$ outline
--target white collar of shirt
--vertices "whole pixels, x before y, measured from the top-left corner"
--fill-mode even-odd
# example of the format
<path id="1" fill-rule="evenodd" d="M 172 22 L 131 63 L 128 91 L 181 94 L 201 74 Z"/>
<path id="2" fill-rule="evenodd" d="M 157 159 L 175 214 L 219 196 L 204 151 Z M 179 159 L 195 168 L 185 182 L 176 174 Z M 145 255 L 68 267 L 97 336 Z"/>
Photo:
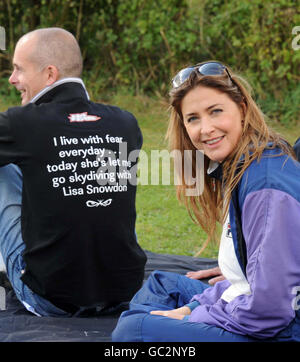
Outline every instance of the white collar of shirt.
<path id="1" fill-rule="evenodd" d="M 229 303 L 231 301 L 238 296 L 243 294 L 247 295 L 251 295 L 251 290 L 250 285 L 247 280 L 241 268 L 237 258 L 234 246 L 231 232 L 230 225 L 229 215 L 228 215 L 225 223 L 223 226 L 223 230 L 220 242 L 218 258 L 218 264 L 224 277 L 229 281 L 231 285 L 225 290 L 221 296 L 221 300 L 222 299 Z"/>
<path id="2" fill-rule="evenodd" d="M 215 171 L 220 164 L 219 162 L 210 160 L 208 169 L 207 170 L 207 174 L 210 174 Z"/>
<path id="3" fill-rule="evenodd" d="M 30 101 L 30 103 L 34 103 L 39 99 L 45 94 L 57 86 L 58 86 L 65 83 L 74 82 L 78 83 L 82 85 L 86 93 L 88 100 L 89 98 L 90 100 L 89 95 L 81 78 L 73 77 L 66 77 L 68 78 L 63 78 L 57 81 L 51 85 L 46 87 L 43 89 L 33 97 Z"/>

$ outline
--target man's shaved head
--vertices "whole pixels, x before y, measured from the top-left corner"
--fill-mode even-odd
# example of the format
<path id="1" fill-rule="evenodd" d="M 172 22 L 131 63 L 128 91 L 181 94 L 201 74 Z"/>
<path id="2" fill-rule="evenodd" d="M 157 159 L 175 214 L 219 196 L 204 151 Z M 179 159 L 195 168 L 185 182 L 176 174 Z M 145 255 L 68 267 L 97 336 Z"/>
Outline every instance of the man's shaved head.
<path id="1" fill-rule="evenodd" d="M 82 72 L 82 55 L 77 41 L 71 33 L 61 28 L 52 27 L 54 28 L 48 28 L 38 29 L 28 33 L 21 37 L 18 43 L 25 42 L 30 39 L 31 40 L 32 48 L 28 53 L 31 61 L 37 65 L 41 70 L 49 65 L 53 65 L 59 70 L 59 78 L 70 77 L 80 77 Z"/>

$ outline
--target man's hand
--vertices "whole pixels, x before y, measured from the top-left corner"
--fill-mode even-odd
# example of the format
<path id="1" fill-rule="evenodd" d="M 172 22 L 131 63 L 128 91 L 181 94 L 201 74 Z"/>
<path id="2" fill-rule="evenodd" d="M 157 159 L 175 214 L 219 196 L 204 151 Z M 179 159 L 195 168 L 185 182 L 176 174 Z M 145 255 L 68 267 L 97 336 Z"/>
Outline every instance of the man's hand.
<path id="1" fill-rule="evenodd" d="M 190 307 L 184 306 L 183 307 L 177 308 L 178 309 L 159 311 L 151 311 L 150 314 L 157 315 L 159 315 L 175 319 L 179 319 L 179 320 L 183 319 L 186 315 L 190 315 L 191 313 Z"/>
<path id="2" fill-rule="evenodd" d="M 204 270 L 200 270 L 193 272 L 189 272 L 185 275 L 188 277 L 192 279 L 200 279 L 212 277 L 208 282 L 210 285 L 214 285 L 217 282 L 225 279 L 225 277 L 223 276 L 219 267 L 217 267 L 213 268 Z"/>

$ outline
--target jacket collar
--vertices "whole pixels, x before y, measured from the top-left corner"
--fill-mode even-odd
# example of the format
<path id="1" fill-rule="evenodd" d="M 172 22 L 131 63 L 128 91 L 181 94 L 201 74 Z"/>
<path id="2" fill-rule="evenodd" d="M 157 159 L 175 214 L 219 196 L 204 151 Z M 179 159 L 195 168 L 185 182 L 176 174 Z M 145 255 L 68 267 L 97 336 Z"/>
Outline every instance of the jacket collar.
<path id="1" fill-rule="evenodd" d="M 209 177 L 214 178 L 220 180 L 222 180 L 223 173 L 222 164 L 218 162 L 210 160 L 209 166 L 207 170 L 207 173 Z"/>
<path id="2" fill-rule="evenodd" d="M 84 98 L 89 100 L 89 96 L 87 91 L 83 82 L 80 78 L 71 77 L 67 78 L 63 78 L 57 81 L 50 86 L 46 87 L 43 89 L 31 99 L 30 103 L 34 103 L 38 105 L 42 103 L 47 103 L 54 100 L 59 101 L 66 100 L 72 98 Z"/>

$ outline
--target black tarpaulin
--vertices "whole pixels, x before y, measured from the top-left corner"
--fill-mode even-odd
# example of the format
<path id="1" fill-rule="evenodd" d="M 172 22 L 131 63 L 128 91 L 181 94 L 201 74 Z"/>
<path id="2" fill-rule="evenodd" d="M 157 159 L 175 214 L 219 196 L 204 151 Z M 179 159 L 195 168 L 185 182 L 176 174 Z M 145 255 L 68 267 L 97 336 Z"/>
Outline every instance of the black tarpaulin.
<path id="1" fill-rule="evenodd" d="M 111 342 L 111 333 L 115 327 L 120 313 L 114 315 L 97 317 L 81 318 L 83 317 L 69 318 L 37 317 L 26 310 L 22 304 L 17 299 L 13 291 L 5 288 L 5 303 L 0 307 L 5 309 L 0 311 L 0 342 L 102 342 Z M 174 272 L 184 274 L 188 271 L 211 268 L 217 265 L 216 260 L 200 258 L 195 258 L 187 256 L 158 254 L 146 251 L 147 258 L 148 258 L 145 269 L 145 281 L 153 270 L 160 270 Z M 2 289 L 2 297 L 4 290 Z"/>

